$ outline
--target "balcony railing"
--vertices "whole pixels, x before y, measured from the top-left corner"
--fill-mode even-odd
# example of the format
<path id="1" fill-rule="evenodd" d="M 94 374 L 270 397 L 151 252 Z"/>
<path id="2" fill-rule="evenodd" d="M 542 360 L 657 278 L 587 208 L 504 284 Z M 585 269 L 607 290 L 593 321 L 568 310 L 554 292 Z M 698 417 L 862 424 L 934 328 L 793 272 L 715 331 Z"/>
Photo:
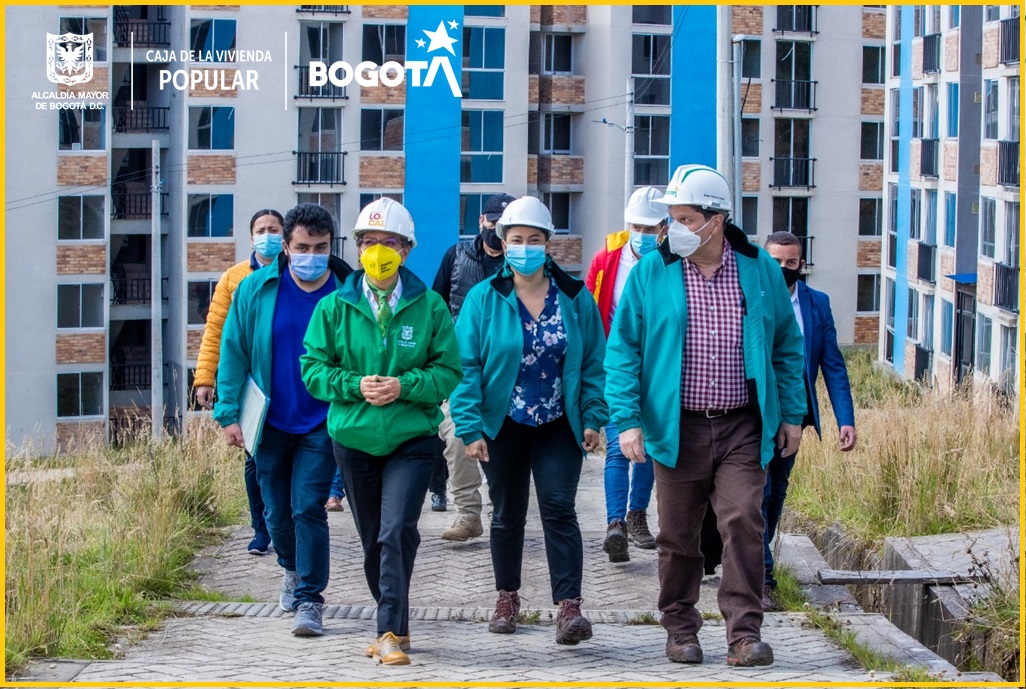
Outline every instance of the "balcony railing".
<path id="1" fill-rule="evenodd" d="M 995 266 L 994 291 L 994 303 L 998 307 L 1011 312 L 1019 312 L 1018 300 L 1019 292 L 1019 267 L 998 263 Z"/>
<path id="2" fill-rule="evenodd" d="M 777 6 L 777 24 L 774 30 L 779 32 L 817 33 L 816 6 L 789 5 L 791 6 Z"/>
<path id="3" fill-rule="evenodd" d="M 775 80 L 775 97 L 773 109 L 785 109 L 816 110 L 816 81 L 802 80 Z"/>
<path id="4" fill-rule="evenodd" d="M 929 382 L 932 358 L 932 351 L 923 347 L 921 344 L 915 344 L 914 378 L 916 381 Z"/>
<path id="5" fill-rule="evenodd" d="M 345 184 L 343 163 L 346 152 L 302 152 L 292 151 L 297 157 L 297 169 L 294 184 Z"/>
<path id="6" fill-rule="evenodd" d="M 344 258 L 344 249 L 347 237 L 336 235 L 332 240 L 331 255 L 341 258 Z"/>
<path id="7" fill-rule="evenodd" d="M 998 183 L 1003 186 L 1020 187 L 1019 178 L 1020 166 L 1019 155 L 1020 145 L 1019 141 L 999 141 L 998 150 Z"/>
<path id="8" fill-rule="evenodd" d="M 352 13 L 348 5 L 318 6 L 302 5 L 296 8 L 296 13 L 319 13 L 342 14 L 347 14 Z"/>
<path id="9" fill-rule="evenodd" d="M 150 364 L 111 364 L 110 369 L 110 383 L 109 390 L 113 391 L 139 389 L 150 389 L 152 384 L 151 369 Z"/>
<path id="10" fill-rule="evenodd" d="M 152 197 L 151 192 L 131 192 L 114 189 L 111 196 L 112 200 L 112 219 L 119 220 L 151 219 Z M 168 216 L 168 202 L 169 194 L 164 191 L 161 195 L 161 216 Z"/>
<path id="11" fill-rule="evenodd" d="M 801 255 L 807 267 L 811 267 L 814 265 L 812 252 L 814 236 L 796 235 L 801 244 Z"/>
<path id="12" fill-rule="evenodd" d="M 936 282 L 935 270 L 936 260 L 936 245 L 920 242 L 918 244 L 918 256 L 917 275 L 919 279 L 932 284 Z"/>
<path id="13" fill-rule="evenodd" d="M 151 300 L 151 286 L 152 282 L 150 278 L 112 278 L 111 305 L 149 304 Z"/>
<path id="14" fill-rule="evenodd" d="M 170 46 L 170 31 L 171 23 L 167 21 L 161 21 L 135 20 L 130 19 L 114 21 L 114 43 L 120 46 L 134 45 L 140 47 Z"/>
<path id="15" fill-rule="evenodd" d="M 1001 20 L 1000 25 L 1000 62 L 1003 64 L 1018 63 L 1020 54 L 1020 43 L 1019 26 L 1020 18 L 1016 16 Z"/>
<path id="16" fill-rule="evenodd" d="M 116 106 L 112 108 L 113 114 L 113 131 L 117 133 L 165 131 L 169 130 L 169 107 L 133 107 Z"/>
<path id="17" fill-rule="evenodd" d="M 935 178 L 939 177 L 939 139 L 921 139 L 921 143 L 920 172 L 923 177 L 930 177 Z"/>
<path id="18" fill-rule="evenodd" d="M 897 260 L 896 256 L 897 252 L 897 235 L 893 233 L 888 233 L 888 243 L 887 256 L 888 266 L 892 268 L 896 268 Z"/>
<path id="19" fill-rule="evenodd" d="M 771 158 L 773 165 L 773 178 L 772 187 L 785 188 L 801 187 L 810 188 L 815 187 L 814 174 L 814 165 L 817 159 L 807 158 Z"/>
<path id="20" fill-rule="evenodd" d="M 941 34 L 937 33 L 923 36 L 923 66 L 922 68 L 924 73 L 936 73 L 941 71 Z"/>
<path id="21" fill-rule="evenodd" d="M 321 86 L 314 86 L 310 85 L 309 72 L 309 66 L 295 66 L 299 73 L 299 82 L 297 95 L 293 98 L 310 98 L 343 99 L 347 98 L 345 87 L 332 84 L 330 80 Z"/>

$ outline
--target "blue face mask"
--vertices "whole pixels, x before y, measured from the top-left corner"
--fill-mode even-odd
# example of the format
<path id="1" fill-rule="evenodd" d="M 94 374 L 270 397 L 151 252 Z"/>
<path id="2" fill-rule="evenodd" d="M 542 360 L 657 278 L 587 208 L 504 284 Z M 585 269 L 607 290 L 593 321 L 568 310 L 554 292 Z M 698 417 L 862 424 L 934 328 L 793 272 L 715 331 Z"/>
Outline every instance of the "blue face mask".
<path id="1" fill-rule="evenodd" d="M 282 250 L 283 238 L 281 234 L 272 234 L 268 233 L 254 236 L 253 241 L 254 250 L 262 257 L 266 259 L 275 259 Z"/>
<path id="2" fill-rule="evenodd" d="M 653 250 L 657 248 L 658 242 L 658 235 L 648 234 L 631 230 L 630 233 L 630 243 L 632 248 L 639 256 L 643 256 Z"/>
<path id="3" fill-rule="evenodd" d="M 505 253 L 506 261 L 514 270 L 522 275 L 527 276 L 535 274 L 545 264 L 545 245 L 511 245 L 507 244 Z"/>
<path id="4" fill-rule="evenodd" d="M 299 279 L 308 282 L 312 282 L 318 280 L 328 270 L 328 264 L 329 254 L 298 254 L 294 253 L 289 256 L 290 265 L 293 272 Z"/>

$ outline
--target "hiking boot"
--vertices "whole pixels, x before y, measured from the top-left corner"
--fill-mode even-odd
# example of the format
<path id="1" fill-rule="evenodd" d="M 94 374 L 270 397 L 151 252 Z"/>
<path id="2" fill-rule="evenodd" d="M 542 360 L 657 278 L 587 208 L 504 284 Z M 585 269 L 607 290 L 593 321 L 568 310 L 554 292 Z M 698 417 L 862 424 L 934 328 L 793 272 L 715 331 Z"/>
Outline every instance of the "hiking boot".
<path id="1" fill-rule="evenodd" d="M 754 637 L 745 637 L 739 641 L 729 645 L 727 655 L 727 665 L 734 667 L 750 667 L 771 665 L 774 661 L 772 650 L 768 644 Z"/>
<path id="2" fill-rule="evenodd" d="M 610 523 L 607 528 L 607 532 L 602 549 L 607 553 L 610 562 L 626 562 L 630 560 L 628 552 L 628 543 L 627 526 L 624 521 L 617 519 Z"/>
<path id="3" fill-rule="evenodd" d="M 589 640 L 592 636 L 592 626 L 589 620 L 582 615 L 580 607 L 582 602 L 582 598 L 578 597 L 573 599 L 565 599 L 559 603 L 559 609 L 556 620 L 556 643 L 562 645 L 577 645 L 580 641 Z"/>
<path id="4" fill-rule="evenodd" d="M 483 535 L 483 528 L 480 516 L 470 514 L 458 514 L 451 527 L 445 530 L 441 535 L 442 540 L 457 541 L 464 541 Z"/>
<path id="5" fill-rule="evenodd" d="M 435 512 L 442 512 L 447 511 L 447 499 L 445 493 L 433 493 L 431 496 L 431 510 Z"/>
<path id="6" fill-rule="evenodd" d="M 626 517 L 627 531 L 637 547 L 644 549 L 652 549 L 656 548 L 656 543 L 655 538 L 650 531 L 647 522 L 647 515 L 645 510 L 638 511 L 628 511 Z"/>
<path id="7" fill-rule="evenodd" d="M 406 653 L 403 651 L 399 637 L 397 637 L 391 632 L 386 632 L 379 637 L 373 645 L 374 649 L 373 657 L 380 663 L 386 665 L 410 665 L 410 660 Z"/>
<path id="8" fill-rule="evenodd" d="M 344 511 L 344 506 L 341 498 L 334 496 L 330 496 L 325 505 L 326 511 L 333 512 L 340 512 Z"/>
<path id="9" fill-rule="evenodd" d="M 265 532 L 257 532 L 247 547 L 247 553 L 254 555 L 266 555 L 268 552 L 270 544 L 270 536 Z"/>
<path id="10" fill-rule="evenodd" d="M 703 652 L 697 636 L 693 634 L 672 634 L 667 637 L 665 653 L 668 659 L 673 662 L 681 663 L 698 664 L 703 662 Z"/>
<path id="11" fill-rule="evenodd" d="M 399 648 L 403 651 L 410 651 L 410 635 L 398 636 L 393 635 L 399 644 Z M 369 644 L 365 651 L 365 656 L 372 657 L 380 654 L 378 653 L 380 638 L 370 644 Z"/>
<path id="12" fill-rule="evenodd" d="M 501 634 L 511 634 L 516 631 L 517 617 L 520 610 L 520 599 L 518 593 L 514 591 L 500 591 L 493 616 L 489 624 L 489 632 Z"/>
<path id="13" fill-rule="evenodd" d="M 322 618 L 323 605 L 319 603 L 309 602 L 302 602 L 298 606 L 294 623 L 292 629 L 292 634 L 296 636 L 307 637 L 319 636 L 323 635 Z"/>
<path id="14" fill-rule="evenodd" d="M 773 598 L 773 587 L 769 585 L 764 585 L 761 603 L 764 612 L 771 612 L 778 611 L 779 607 Z"/>
<path id="15" fill-rule="evenodd" d="M 295 590 L 298 583 L 298 575 L 295 571 L 285 570 L 280 588 L 279 597 L 279 605 L 282 610 L 286 612 L 293 612 L 296 604 L 295 594 Z"/>

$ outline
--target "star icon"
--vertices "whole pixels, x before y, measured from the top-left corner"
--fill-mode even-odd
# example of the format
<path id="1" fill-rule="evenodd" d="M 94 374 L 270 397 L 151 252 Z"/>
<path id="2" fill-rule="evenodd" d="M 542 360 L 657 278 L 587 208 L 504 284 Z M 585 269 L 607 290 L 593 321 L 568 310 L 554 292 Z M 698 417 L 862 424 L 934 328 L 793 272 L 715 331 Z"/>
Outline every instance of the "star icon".
<path id="1" fill-rule="evenodd" d="M 423 33 L 427 35 L 431 40 L 427 52 L 431 52 L 438 49 L 444 49 L 454 56 L 456 56 L 452 46 L 458 40 L 448 36 L 445 27 L 444 22 L 440 21 L 438 28 L 434 31 L 423 30 Z"/>
<path id="2" fill-rule="evenodd" d="M 426 43 L 423 39 L 416 39 L 415 42 L 416 43 L 418 48 L 424 48 Z"/>
<path id="3" fill-rule="evenodd" d="M 455 30 L 458 28 L 458 23 L 454 20 L 452 20 L 448 22 L 449 26 L 450 29 Z"/>

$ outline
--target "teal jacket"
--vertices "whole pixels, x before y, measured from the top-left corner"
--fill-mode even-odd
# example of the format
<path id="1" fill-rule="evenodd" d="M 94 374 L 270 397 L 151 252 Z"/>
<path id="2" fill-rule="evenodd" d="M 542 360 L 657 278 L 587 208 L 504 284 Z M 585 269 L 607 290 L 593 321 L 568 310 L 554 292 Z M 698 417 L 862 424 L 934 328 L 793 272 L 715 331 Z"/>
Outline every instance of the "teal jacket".
<path id="1" fill-rule="evenodd" d="M 468 444 L 484 437 L 495 438 L 507 415 L 521 362 L 523 347 L 523 328 L 513 278 L 500 273 L 493 278 L 479 283 L 470 290 L 462 307 L 456 328 L 464 374 L 464 378 L 450 399 L 451 412 L 457 435 Z M 608 413 L 603 394 L 604 329 L 594 300 L 582 281 L 572 277 L 550 262 L 549 269 L 559 291 L 558 297 L 567 339 L 561 379 L 565 414 L 579 444 L 584 442 L 584 428 L 599 430 L 607 423 Z"/>
<path id="2" fill-rule="evenodd" d="M 437 435 L 442 416 L 439 406 L 452 392 L 461 377 L 459 352 L 451 317 L 444 301 L 406 268 L 400 267 L 402 293 L 385 336 L 381 334 L 376 315 L 363 292 L 364 270 L 352 273 L 338 292 L 321 300 L 314 311 L 304 341 L 306 353 L 300 357 L 303 380 L 313 397 L 331 403 L 328 414 L 328 431 L 332 438 L 345 446 L 376 456 L 387 456 L 403 443 L 414 438 Z M 385 406 L 374 406 L 367 402 L 360 391 L 360 379 L 368 375 L 393 376 L 400 380 L 400 398 Z"/>
<path id="3" fill-rule="evenodd" d="M 251 375 L 262 392 L 272 399 L 274 392 L 270 388 L 272 377 L 272 326 L 281 274 L 287 267 L 287 258 L 281 253 L 278 261 L 255 271 L 240 283 L 234 295 L 223 329 L 221 345 L 221 357 L 218 365 L 217 380 L 218 399 L 213 414 L 214 418 L 223 428 L 238 422 L 241 402 L 247 375 Z M 352 270 L 346 263 L 333 256 L 328 263 L 336 286 L 340 286 Z"/>
<path id="4" fill-rule="evenodd" d="M 644 433 L 646 453 L 662 464 L 673 468 L 678 460 L 684 337 L 688 323 L 682 258 L 670 252 L 666 241 L 658 249 L 643 257 L 630 275 L 614 316 L 606 353 L 606 395 L 613 422 L 620 431 L 640 427 Z M 803 342 L 779 265 L 762 249 L 748 242 L 743 231 L 729 223 L 724 234 L 735 253 L 745 308 L 742 323 L 743 354 L 750 399 L 757 402 L 762 418 L 761 460 L 764 468 L 772 459 L 777 431 L 782 422 L 800 425 L 808 409 L 803 380 L 804 359 Z"/>

